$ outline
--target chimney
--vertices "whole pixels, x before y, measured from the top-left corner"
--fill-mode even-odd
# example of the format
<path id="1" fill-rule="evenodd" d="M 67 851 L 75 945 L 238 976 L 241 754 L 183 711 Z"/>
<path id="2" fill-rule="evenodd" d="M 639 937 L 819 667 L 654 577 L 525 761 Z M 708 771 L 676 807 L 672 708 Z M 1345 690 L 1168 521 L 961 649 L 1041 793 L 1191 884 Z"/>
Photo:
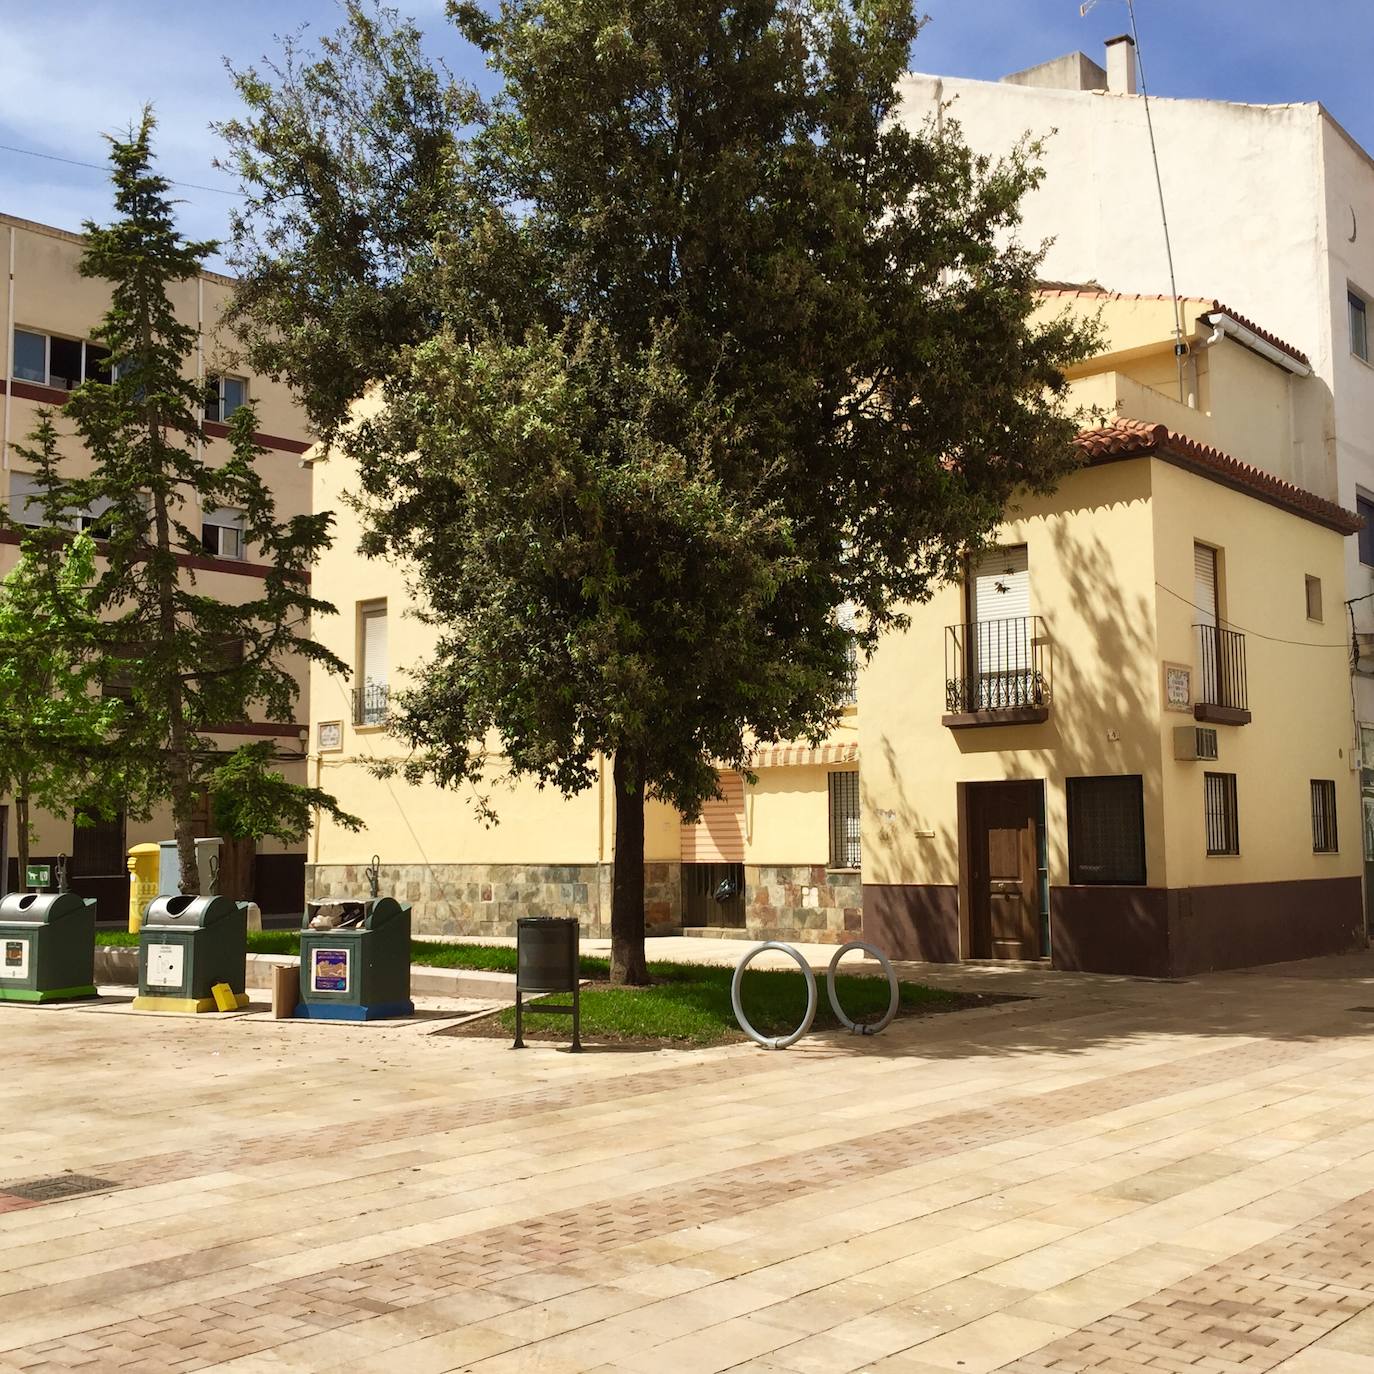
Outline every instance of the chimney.
<path id="1" fill-rule="evenodd" d="M 1131 35 L 1125 34 L 1106 40 L 1107 89 L 1113 93 L 1135 95 L 1138 90 L 1137 76 L 1136 45 Z"/>

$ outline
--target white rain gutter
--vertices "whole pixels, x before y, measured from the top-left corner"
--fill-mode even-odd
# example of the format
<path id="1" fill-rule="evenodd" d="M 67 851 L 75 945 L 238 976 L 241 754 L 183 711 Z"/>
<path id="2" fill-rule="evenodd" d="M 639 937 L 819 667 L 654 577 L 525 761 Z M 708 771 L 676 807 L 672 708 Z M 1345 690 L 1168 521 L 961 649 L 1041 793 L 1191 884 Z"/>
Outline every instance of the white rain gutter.
<path id="1" fill-rule="evenodd" d="M 1277 347 L 1232 316 L 1220 311 L 1212 311 L 1199 315 L 1199 319 L 1224 335 L 1232 338 L 1243 346 L 1295 376 L 1304 377 L 1311 375 L 1311 367 L 1282 349 Z"/>

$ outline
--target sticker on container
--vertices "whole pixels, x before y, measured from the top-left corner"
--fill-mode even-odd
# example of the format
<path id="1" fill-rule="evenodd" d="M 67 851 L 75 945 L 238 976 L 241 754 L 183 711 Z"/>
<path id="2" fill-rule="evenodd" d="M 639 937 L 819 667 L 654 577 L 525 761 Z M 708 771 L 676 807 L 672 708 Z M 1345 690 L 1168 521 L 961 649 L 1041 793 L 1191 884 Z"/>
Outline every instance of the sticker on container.
<path id="1" fill-rule="evenodd" d="M 179 944 L 151 944 L 147 946 L 146 967 L 146 981 L 149 986 L 179 988 L 183 985 L 185 947 Z"/>
<path id="2" fill-rule="evenodd" d="M 344 993 L 348 991 L 350 967 L 350 951 L 345 948 L 317 948 L 312 951 L 311 976 L 311 991 L 318 993 Z"/>
<path id="3" fill-rule="evenodd" d="M 27 979 L 29 968 L 29 939 L 5 939 L 0 947 L 0 977 L 17 980 Z"/>

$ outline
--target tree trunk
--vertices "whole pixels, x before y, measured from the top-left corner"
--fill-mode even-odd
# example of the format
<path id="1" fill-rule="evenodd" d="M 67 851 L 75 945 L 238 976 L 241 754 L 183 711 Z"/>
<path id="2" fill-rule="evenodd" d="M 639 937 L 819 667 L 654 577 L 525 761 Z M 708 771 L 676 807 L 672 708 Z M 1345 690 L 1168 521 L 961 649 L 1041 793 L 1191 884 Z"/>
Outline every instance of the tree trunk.
<path id="1" fill-rule="evenodd" d="M 16 849 L 18 869 L 18 886 L 21 891 L 28 891 L 27 870 L 30 852 L 29 803 L 27 796 L 16 796 L 14 801 L 16 824 Z"/>
<path id="2" fill-rule="evenodd" d="M 642 985 L 648 982 L 645 948 L 644 875 L 644 788 L 643 768 L 639 760 L 622 751 L 615 755 L 613 770 L 615 798 L 615 850 L 613 871 L 611 981 L 618 984 Z"/>

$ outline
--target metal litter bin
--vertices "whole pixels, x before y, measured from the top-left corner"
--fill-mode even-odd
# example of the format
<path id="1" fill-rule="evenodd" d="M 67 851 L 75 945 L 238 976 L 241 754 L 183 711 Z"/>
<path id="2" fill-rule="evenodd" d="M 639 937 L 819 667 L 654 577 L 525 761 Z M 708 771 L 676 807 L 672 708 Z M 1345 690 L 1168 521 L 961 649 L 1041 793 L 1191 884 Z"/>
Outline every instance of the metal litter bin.
<path id="1" fill-rule="evenodd" d="M 46 1002 L 95 996 L 94 967 L 96 900 L 68 892 L 49 894 L 10 894 L 0 900 L 0 1001 Z"/>
<path id="2" fill-rule="evenodd" d="M 571 1014 L 573 1026 L 572 1051 L 580 1052 L 580 974 L 579 927 L 576 918 L 542 917 L 522 917 L 517 920 L 517 971 L 514 1048 L 524 1048 L 523 1033 L 524 995 L 571 992 L 572 1005 L 539 1004 L 528 1008 L 534 1013 Z"/>
<path id="3" fill-rule="evenodd" d="M 229 986 L 239 1007 L 247 1006 L 246 985 L 247 904 L 216 896 L 163 895 L 148 904 L 140 932 L 139 993 L 133 1004 L 135 1009 L 200 1013 L 217 1009 L 211 988 L 222 983 Z"/>
<path id="4" fill-rule="evenodd" d="M 296 1017 L 358 1021 L 412 1016 L 415 1010 L 410 991 L 411 963 L 411 907 L 388 896 L 366 900 L 307 903 L 301 931 L 300 996 Z M 338 906 L 342 923 L 331 929 L 311 929 L 311 921 L 322 910 Z"/>

